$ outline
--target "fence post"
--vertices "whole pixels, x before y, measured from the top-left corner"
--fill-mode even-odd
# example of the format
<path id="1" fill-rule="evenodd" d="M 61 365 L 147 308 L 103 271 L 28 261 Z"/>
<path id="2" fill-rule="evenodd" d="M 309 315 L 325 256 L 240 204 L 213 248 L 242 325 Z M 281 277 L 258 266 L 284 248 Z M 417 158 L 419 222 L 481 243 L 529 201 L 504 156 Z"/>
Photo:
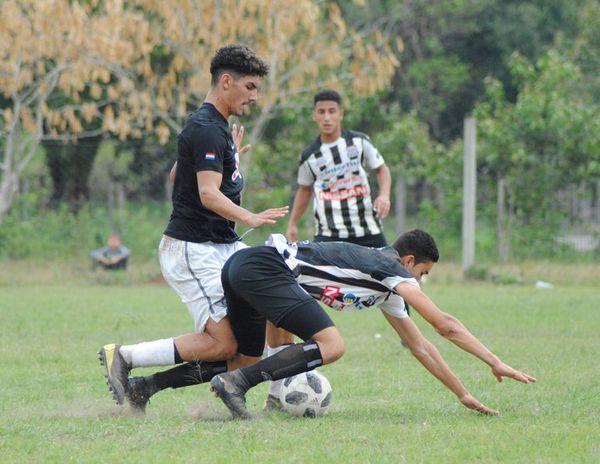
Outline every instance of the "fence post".
<path id="1" fill-rule="evenodd" d="M 467 117 L 464 121 L 464 154 L 463 177 L 463 210 L 462 233 L 462 255 L 463 273 L 473 266 L 475 259 L 475 241 L 476 177 L 476 126 L 474 117 Z"/>
<path id="2" fill-rule="evenodd" d="M 395 209 L 395 228 L 396 236 L 398 236 L 406 231 L 406 183 L 403 177 L 396 177 L 394 180 L 394 189 L 395 193 L 394 197 Z"/>

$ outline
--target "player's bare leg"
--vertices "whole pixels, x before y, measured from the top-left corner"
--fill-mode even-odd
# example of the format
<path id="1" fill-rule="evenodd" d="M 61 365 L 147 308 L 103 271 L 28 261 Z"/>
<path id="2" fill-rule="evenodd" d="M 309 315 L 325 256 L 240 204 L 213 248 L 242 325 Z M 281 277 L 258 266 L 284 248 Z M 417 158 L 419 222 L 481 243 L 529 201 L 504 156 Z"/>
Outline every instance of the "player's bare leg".
<path id="1" fill-rule="evenodd" d="M 185 363 L 164 371 L 143 377 L 133 377 L 128 380 L 125 396 L 132 409 L 139 414 L 144 414 L 149 398 L 159 391 L 169 388 L 179 388 L 198 384 L 210 381 L 214 375 L 224 372 L 228 369 L 226 360 L 232 358 L 237 350 L 237 343 L 231 331 L 229 321 L 225 318 L 218 322 L 208 319 L 204 332 L 192 333 L 174 338 L 121 347 L 121 351 L 131 367 L 145 367 L 159 365 L 169 365 Z"/>
<path id="2" fill-rule="evenodd" d="M 218 361 L 230 359 L 234 356 L 237 350 L 237 342 L 233 334 L 229 321 L 225 318 L 218 322 L 209 319 L 203 332 L 186 334 L 175 338 L 174 342 L 179 355 L 183 361 Z"/>

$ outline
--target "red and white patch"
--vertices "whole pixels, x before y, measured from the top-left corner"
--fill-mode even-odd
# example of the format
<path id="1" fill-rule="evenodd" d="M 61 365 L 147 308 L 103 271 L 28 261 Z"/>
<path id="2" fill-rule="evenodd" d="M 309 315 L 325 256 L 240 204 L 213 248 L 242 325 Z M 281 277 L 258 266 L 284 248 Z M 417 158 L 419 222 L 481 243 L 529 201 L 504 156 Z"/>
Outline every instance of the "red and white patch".
<path id="1" fill-rule="evenodd" d="M 329 306 L 333 306 L 333 305 L 340 293 L 340 287 L 326 286 L 323 290 L 320 299 L 325 305 Z"/>

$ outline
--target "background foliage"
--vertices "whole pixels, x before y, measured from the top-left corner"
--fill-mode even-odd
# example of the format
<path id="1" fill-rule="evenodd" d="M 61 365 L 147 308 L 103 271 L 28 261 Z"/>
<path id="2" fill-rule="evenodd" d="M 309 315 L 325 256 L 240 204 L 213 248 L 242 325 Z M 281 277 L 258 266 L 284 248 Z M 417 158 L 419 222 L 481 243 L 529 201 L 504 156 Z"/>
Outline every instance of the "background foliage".
<path id="1" fill-rule="evenodd" d="M 345 95 L 345 126 L 368 133 L 384 155 L 395 179 L 394 215 L 385 223 L 389 241 L 397 231 L 416 226 L 429 229 L 445 247 L 444 259 L 459 259 L 462 191 L 462 125 L 464 116 L 474 114 L 478 122 L 477 257 L 482 263 L 545 257 L 597 261 L 600 217 L 600 7 L 598 0 L 505 1 L 491 0 L 249 1 L 234 9 L 234 0 L 169 2 L 72 1 L 46 2 L 6 0 L 0 6 L 0 181 L 0 256 L 6 258 L 81 256 L 104 241 L 110 229 L 119 229 L 139 260 L 153 259 L 155 245 L 169 215 L 169 191 L 166 175 L 175 158 L 175 140 L 186 114 L 201 102 L 208 87 L 207 61 L 219 45 L 240 40 L 256 48 L 270 63 L 273 71 L 264 84 L 257 108 L 242 119 L 254 148 L 242 161 L 248 182 L 243 204 L 251 211 L 288 203 L 293 199 L 298 153 L 318 135 L 311 119 L 312 94 L 321 87 L 334 87 Z M 68 28 L 49 20 L 51 3 L 70 21 Z M 303 239 L 312 235 L 310 214 L 304 215 Z M 248 235 L 249 243 L 260 243 L 269 229 Z M 285 222 L 270 230 L 285 231 Z"/>

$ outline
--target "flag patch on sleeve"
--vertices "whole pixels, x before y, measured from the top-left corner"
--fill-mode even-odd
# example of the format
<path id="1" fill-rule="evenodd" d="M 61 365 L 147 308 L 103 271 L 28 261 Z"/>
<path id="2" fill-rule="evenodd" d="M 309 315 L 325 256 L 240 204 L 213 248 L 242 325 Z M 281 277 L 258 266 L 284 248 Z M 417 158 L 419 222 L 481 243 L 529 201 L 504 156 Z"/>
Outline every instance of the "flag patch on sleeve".
<path id="1" fill-rule="evenodd" d="M 216 156 L 214 152 L 207 152 L 205 155 L 205 159 L 208 160 L 215 160 L 216 158 Z"/>

